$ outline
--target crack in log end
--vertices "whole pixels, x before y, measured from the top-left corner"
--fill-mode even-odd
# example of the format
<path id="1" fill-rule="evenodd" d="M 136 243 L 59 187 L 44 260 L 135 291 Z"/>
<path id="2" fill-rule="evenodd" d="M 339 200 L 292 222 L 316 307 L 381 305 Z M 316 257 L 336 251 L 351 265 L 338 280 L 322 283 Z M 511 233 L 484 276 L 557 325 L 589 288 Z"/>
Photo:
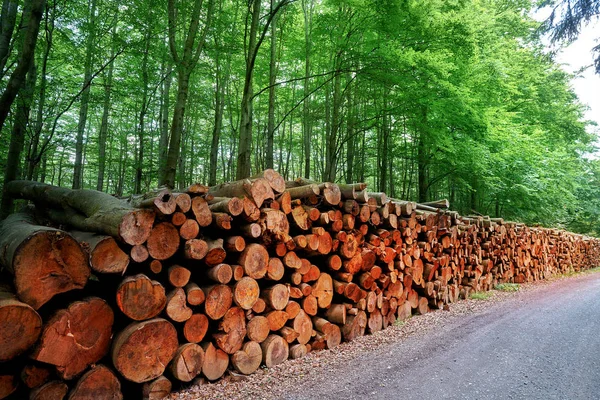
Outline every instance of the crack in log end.
<path id="1" fill-rule="evenodd" d="M 118 228 L 118 232 L 119 236 L 124 242 L 133 246 L 142 244 L 149 238 L 155 219 L 155 212 L 151 210 L 143 209 L 131 211 L 123 216 Z"/>

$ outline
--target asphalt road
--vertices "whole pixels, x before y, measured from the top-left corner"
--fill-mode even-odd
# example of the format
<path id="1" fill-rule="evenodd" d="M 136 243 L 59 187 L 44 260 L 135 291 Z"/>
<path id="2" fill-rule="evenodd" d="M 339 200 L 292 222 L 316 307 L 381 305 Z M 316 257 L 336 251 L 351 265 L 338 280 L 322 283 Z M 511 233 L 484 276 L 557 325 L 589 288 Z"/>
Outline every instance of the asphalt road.
<path id="1" fill-rule="evenodd" d="M 483 313 L 462 317 L 443 327 L 423 335 L 414 335 L 402 341 L 360 356 L 344 369 L 328 372 L 312 382 L 308 381 L 300 385 L 298 393 L 290 393 L 286 398 L 291 400 L 310 399 L 583 399 L 600 399 L 600 272 L 583 277 L 557 282 L 534 292 L 519 294 L 515 298 L 495 305 Z"/>

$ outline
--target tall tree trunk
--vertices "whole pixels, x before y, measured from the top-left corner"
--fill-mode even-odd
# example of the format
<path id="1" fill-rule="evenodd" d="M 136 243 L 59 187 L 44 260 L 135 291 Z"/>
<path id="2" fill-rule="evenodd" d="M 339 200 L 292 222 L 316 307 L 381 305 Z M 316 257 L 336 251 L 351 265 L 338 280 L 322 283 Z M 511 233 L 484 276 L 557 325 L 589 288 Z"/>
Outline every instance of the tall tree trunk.
<path id="1" fill-rule="evenodd" d="M 79 120 L 77 128 L 75 160 L 74 167 L 72 189 L 79 189 L 82 187 L 83 171 L 83 162 L 82 164 L 84 131 L 86 126 L 91 86 L 93 57 L 95 51 L 94 47 L 96 36 L 96 18 L 97 0 L 90 0 L 91 2 L 87 25 L 88 31 L 86 42 L 86 55 L 84 69 L 84 79 L 80 105 Z"/>
<path id="2" fill-rule="evenodd" d="M 382 116 L 381 129 L 382 141 L 380 151 L 381 156 L 379 168 L 379 192 L 388 192 L 388 173 L 389 163 L 388 159 L 389 153 L 389 137 L 390 135 L 388 121 L 389 123 L 389 115 L 387 114 L 388 104 L 387 99 L 388 95 L 388 91 L 384 88 L 382 108 L 383 113 Z"/>
<path id="3" fill-rule="evenodd" d="M 169 60 L 165 60 L 167 64 L 165 74 L 165 78 L 161 86 L 162 93 L 161 98 L 160 123 L 159 154 L 159 163 L 158 165 L 159 177 L 164 176 L 167 161 L 169 138 L 169 119 L 170 97 L 170 91 L 172 79 L 172 67 Z"/>
<path id="4" fill-rule="evenodd" d="M 28 22 L 22 25 L 27 27 L 24 33 L 17 64 L 10 77 L 0 98 L 0 130 L 2 130 L 12 104 L 21 88 L 25 84 L 26 76 L 34 60 L 35 49 L 41 20 L 46 2 L 45 0 L 26 0 L 23 9 L 23 19 Z"/>
<path id="5" fill-rule="evenodd" d="M 251 21 L 249 35 L 248 51 L 246 57 L 246 66 L 244 86 L 242 95 L 239 137 L 239 143 L 236 172 L 236 179 L 242 179 L 250 176 L 251 172 L 251 155 L 252 133 L 252 107 L 253 85 L 253 74 L 257 50 L 257 34 L 260 16 L 260 12 L 261 0 L 253 0 L 251 8 Z"/>
<path id="6" fill-rule="evenodd" d="M 17 108 L 10 141 L 8 155 L 4 175 L 4 185 L 9 182 L 16 179 L 21 175 L 20 168 L 21 155 L 23 150 L 26 130 L 28 124 L 31 105 L 35 88 L 36 73 L 35 64 L 31 63 L 29 72 L 28 72 L 25 85 L 21 89 L 17 101 Z M 3 219 L 12 212 L 13 204 L 13 199 L 4 191 L 0 208 L 1 212 L 0 219 Z"/>
<path id="7" fill-rule="evenodd" d="M 265 165 L 266 169 L 274 167 L 273 159 L 274 157 L 274 147 L 275 113 L 275 92 L 277 51 L 276 47 L 277 43 L 276 32 L 276 28 L 277 16 L 274 16 L 271 25 L 270 52 L 269 81 L 269 98 L 268 115 L 267 138 L 267 142 L 265 158 Z M 274 0 L 271 0 L 271 12 L 273 11 L 274 5 Z"/>
<path id="8" fill-rule="evenodd" d="M 98 146 L 98 165 L 97 190 L 102 192 L 104 185 L 104 178 L 106 166 L 106 144 L 108 133 L 108 123 L 110 111 L 113 78 L 115 50 L 116 36 L 116 23 L 113 27 L 112 36 L 113 45 L 111 51 L 111 59 L 106 77 L 104 83 L 104 88 L 103 111 L 99 133 Z"/>
<path id="9" fill-rule="evenodd" d="M 219 144 L 222 127 L 225 99 L 225 84 L 223 81 L 227 79 L 221 70 L 220 44 L 219 40 L 215 37 L 215 43 L 216 47 L 215 54 L 216 77 L 215 100 L 215 108 L 214 123 L 211 142 L 209 166 L 209 177 L 208 184 L 212 186 L 216 185 L 217 179 L 217 174 L 218 154 Z"/>
<path id="10" fill-rule="evenodd" d="M 188 94 L 190 76 L 197 63 L 204 46 L 207 34 L 212 22 L 214 4 L 214 0 L 208 0 L 208 4 L 204 26 L 199 38 L 195 40 L 199 32 L 200 16 L 203 0 L 195 0 L 187 33 L 184 38 L 183 54 L 179 54 L 176 43 L 177 22 L 175 0 L 168 0 L 168 14 L 169 48 L 178 72 L 178 87 L 177 96 L 171 128 L 169 146 L 165 167 L 159 177 L 159 185 L 165 185 L 174 188 L 176 173 L 181 147 L 181 139 L 185 112 Z"/>
<path id="11" fill-rule="evenodd" d="M 3 0 L 0 18 L 0 28 L 1 26 L 0 35 L 0 80 L 4 75 L 4 68 L 7 62 L 9 54 L 10 44 L 14 30 L 19 2 L 16 0 Z"/>
<path id="12" fill-rule="evenodd" d="M 145 129 L 145 118 L 148 108 L 148 61 L 151 32 L 150 24 L 147 28 L 143 58 L 142 63 L 142 102 L 138 122 L 138 151 L 136 163 L 136 171 L 134 181 L 134 193 L 138 194 L 142 192 L 142 177 L 143 173 L 144 151 Z"/>
<path id="13" fill-rule="evenodd" d="M 305 67 L 304 90 L 303 113 L 302 121 L 303 125 L 303 138 L 304 160 L 304 175 L 306 178 L 310 178 L 311 163 L 311 139 L 312 127 L 310 115 L 310 84 L 311 58 L 312 42 L 312 21 L 314 6 L 313 0 L 303 0 L 302 5 L 304 20 L 305 52 Z"/>
<path id="14" fill-rule="evenodd" d="M 354 177 L 354 162 L 355 144 L 356 142 L 354 130 L 354 120 L 356 111 L 354 108 L 352 85 L 348 85 L 346 95 L 347 93 L 348 115 L 347 119 L 346 140 L 346 183 L 350 183 L 354 182 L 353 175 Z M 350 76 L 348 76 L 348 81 L 350 81 Z"/>
<path id="15" fill-rule="evenodd" d="M 336 178 L 337 156 L 338 135 L 341 122 L 341 97 L 341 73 L 340 68 L 341 52 L 337 52 L 335 59 L 335 70 L 336 70 L 334 79 L 332 112 L 330 132 L 326 140 L 325 174 L 324 179 L 325 181 L 334 182 Z"/>
<path id="16" fill-rule="evenodd" d="M 43 113 L 45 108 L 47 81 L 47 71 L 48 61 L 53 42 L 54 20 L 55 10 L 46 6 L 45 21 L 46 45 L 42 61 L 42 65 L 40 77 L 40 86 L 37 113 L 27 159 L 27 170 L 26 179 L 31 180 L 36 179 L 36 170 L 37 166 L 41 160 L 43 154 L 38 154 L 39 143 L 43 126 Z"/>

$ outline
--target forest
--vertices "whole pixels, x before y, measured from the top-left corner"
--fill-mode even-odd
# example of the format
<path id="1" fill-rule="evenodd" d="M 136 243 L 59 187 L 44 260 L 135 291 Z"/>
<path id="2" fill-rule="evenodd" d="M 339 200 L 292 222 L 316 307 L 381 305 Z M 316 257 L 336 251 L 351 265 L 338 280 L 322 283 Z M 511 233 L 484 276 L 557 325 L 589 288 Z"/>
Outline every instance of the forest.
<path id="1" fill-rule="evenodd" d="M 368 183 L 370 190 L 385 192 L 393 198 L 423 202 L 446 198 L 454 209 L 466 215 L 480 214 L 592 234 L 600 233 L 600 163 L 594 155 L 598 128 L 584 117 L 584 108 L 570 86 L 572 76 L 563 71 L 543 45 L 541 24 L 530 16 L 538 5 L 534 0 L 92 0 L 3 0 L 0 22 L 0 161 L 5 183 L 15 179 L 28 179 L 66 187 L 95 189 L 118 196 L 140 193 L 165 185 L 180 189 L 196 182 L 211 185 L 248 177 L 272 167 L 288 180 L 303 177 L 319 181 Z M 7 215 L 15 205 L 3 195 L 2 214 Z"/>

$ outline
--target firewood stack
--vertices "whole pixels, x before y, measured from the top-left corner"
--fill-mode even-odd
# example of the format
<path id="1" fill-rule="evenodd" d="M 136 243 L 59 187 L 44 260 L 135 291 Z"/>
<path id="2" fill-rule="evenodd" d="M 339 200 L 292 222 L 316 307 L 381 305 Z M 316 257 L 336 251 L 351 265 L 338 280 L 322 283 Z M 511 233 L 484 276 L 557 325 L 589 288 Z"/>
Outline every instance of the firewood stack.
<path id="1" fill-rule="evenodd" d="M 0 292 L 0 399 L 8 397 L 39 399 L 122 399 L 125 392 L 129 398 L 161 399 L 182 383 L 218 380 L 229 371 L 250 375 L 263 364 L 270 367 L 313 350 L 331 348 L 362 335 L 382 330 L 400 319 L 448 306 L 475 291 L 486 291 L 503 282 L 531 282 L 558 273 L 600 266 L 600 244 L 599 240 L 553 229 L 535 228 L 485 217 L 463 217 L 447 209 L 447 201 L 420 204 L 388 198 L 384 193 L 369 193 L 365 184 L 316 183 L 302 178 L 289 183 L 271 169 L 252 178 L 211 187 L 195 184 L 182 194 L 161 190 L 124 200 L 91 190 L 70 190 L 35 182 L 13 181 L 6 188 L 14 197 L 31 201 L 31 205 L 0 223 L 0 260 L 3 270 Z"/>

